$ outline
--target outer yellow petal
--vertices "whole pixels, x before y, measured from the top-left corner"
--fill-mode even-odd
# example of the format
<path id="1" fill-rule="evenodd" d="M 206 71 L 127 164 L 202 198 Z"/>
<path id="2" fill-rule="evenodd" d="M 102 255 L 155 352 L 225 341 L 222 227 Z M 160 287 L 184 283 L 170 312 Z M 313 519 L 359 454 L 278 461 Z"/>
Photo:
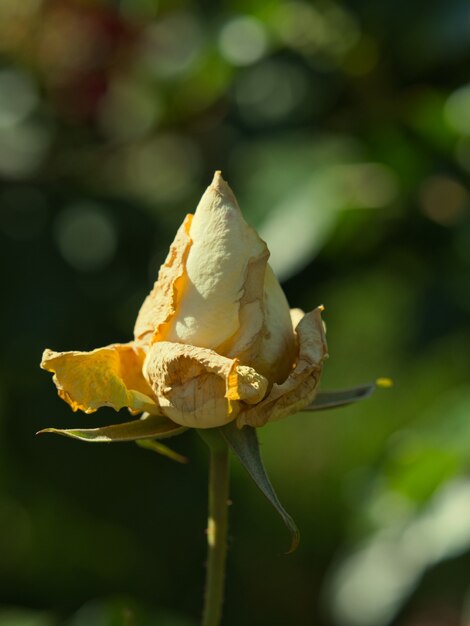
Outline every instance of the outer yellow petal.
<path id="1" fill-rule="evenodd" d="M 207 428 L 221 426 L 235 419 L 241 407 L 241 402 L 252 404 L 259 402 L 265 395 L 268 384 L 267 380 L 250 367 L 239 365 L 237 360 L 224 357 L 209 349 L 170 342 L 159 342 L 152 345 L 147 356 L 144 367 L 144 373 L 156 396 L 162 412 L 173 421 L 183 426 L 198 428 Z"/>
<path id="2" fill-rule="evenodd" d="M 145 351 L 133 344 L 115 344 L 88 352 L 63 352 L 59 353 L 46 349 L 42 357 L 41 368 L 54 373 L 53 380 L 57 387 L 59 396 L 69 404 L 74 411 L 81 410 L 87 413 L 92 413 L 102 406 L 109 406 L 117 410 L 127 407 L 133 412 L 147 411 L 151 413 L 160 413 L 153 393 L 142 373 Z"/>
<path id="3" fill-rule="evenodd" d="M 213 349 L 223 353 L 234 342 L 240 345 L 243 352 L 256 338 L 256 331 L 261 329 L 263 314 L 263 301 L 264 269 L 268 255 L 266 245 L 244 220 L 232 191 L 222 178 L 220 172 L 216 172 L 213 181 L 204 194 L 196 210 L 189 232 L 192 243 L 186 262 L 186 279 L 175 312 L 165 332 L 157 339 L 188 344 Z M 241 305 L 247 305 L 251 310 L 247 316 L 256 323 L 244 324 Z"/>
<path id="4" fill-rule="evenodd" d="M 148 344 L 152 340 L 157 341 L 163 338 L 167 331 L 167 327 L 175 314 L 176 310 L 187 280 L 185 265 L 192 243 L 189 233 L 193 216 L 189 213 L 181 225 L 171 246 L 165 262 L 160 269 L 157 281 L 141 307 L 134 328 L 134 338 Z"/>
<path id="5" fill-rule="evenodd" d="M 296 329 L 299 345 L 299 353 L 296 365 L 286 380 L 281 384 L 274 384 L 268 396 L 254 407 L 247 408 L 238 415 L 237 423 L 240 427 L 246 424 L 257 427 L 263 425 L 267 422 L 280 419 L 298 411 L 311 402 L 317 392 L 323 363 L 328 356 L 326 340 L 321 314 L 322 306 L 303 316 Z"/>

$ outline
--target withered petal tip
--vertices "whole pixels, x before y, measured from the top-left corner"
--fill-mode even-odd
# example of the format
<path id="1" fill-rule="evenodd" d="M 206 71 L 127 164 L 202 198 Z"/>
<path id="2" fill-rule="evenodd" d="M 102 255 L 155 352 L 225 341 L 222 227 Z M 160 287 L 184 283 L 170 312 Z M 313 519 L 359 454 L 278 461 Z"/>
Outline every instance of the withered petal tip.
<path id="1" fill-rule="evenodd" d="M 211 185 L 211 187 L 218 189 L 224 185 L 227 185 L 226 181 L 223 179 L 222 172 L 221 170 L 216 170 L 214 173 L 213 179 Z"/>

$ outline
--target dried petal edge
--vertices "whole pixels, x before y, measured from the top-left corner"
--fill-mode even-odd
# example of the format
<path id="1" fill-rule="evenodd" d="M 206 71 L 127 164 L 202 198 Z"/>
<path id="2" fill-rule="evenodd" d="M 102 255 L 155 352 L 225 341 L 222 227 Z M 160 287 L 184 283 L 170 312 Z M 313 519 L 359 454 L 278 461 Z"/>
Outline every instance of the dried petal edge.
<path id="1" fill-rule="evenodd" d="M 127 344 L 113 344 L 87 352 L 55 352 L 48 349 L 44 351 L 40 367 L 54 374 L 53 380 L 58 390 L 58 395 L 71 406 L 73 411 L 81 410 L 87 413 L 92 413 L 102 406 L 109 406 L 117 410 L 126 407 L 133 413 L 145 411 L 155 414 L 160 414 L 154 394 L 142 374 L 142 368 L 146 352 L 140 347 L 131 342 Z"/>
<path id="2" fill-rule="evenodd" d="M 162 412 L 173 421 L 184 426 L 196 428 L 209 428 L 221 426 L 235 419 L 243 405 L 258 403 L 266 394 L 268 381 L 252 368 L 238 364 L 238 360 L 224 357 L 212 350 L 189 345 L 170 342 L 158 342 L 150 348 L 144 366 L 144 373 L 157 399 Z"/>
<path id="3" fill-rule="evenodd" d="M 237 419 L 237 426 L 250 425 L 256 427 L 262 426 L 268 422 L 281 419 L 300 410 L 311 402 L 317 393 L 323 362 L 328 356 L 325 332 L 321 316 L 322 307 L 318 307 L 313 311 L 306 314 L 300 321 L 296 329 L 299 346 L 299 355 L 295 366 L 288 378 L 281 384 L 275 384 L 266 398 L 255 406 L 246 409 L 240 413 Z"/>

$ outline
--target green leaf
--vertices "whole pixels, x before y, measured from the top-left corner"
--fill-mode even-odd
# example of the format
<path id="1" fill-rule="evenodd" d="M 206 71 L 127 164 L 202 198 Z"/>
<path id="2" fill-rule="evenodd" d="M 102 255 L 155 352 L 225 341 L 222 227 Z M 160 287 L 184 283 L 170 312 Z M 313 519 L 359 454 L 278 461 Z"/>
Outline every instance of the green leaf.
<path id="1" fill-rule="evenodd" d="M 348 389 L 323 392 L 319 392 L 311 404 L 304 408 L 303 411 L 315 411 L 341 407 L 370 397 L 375 390 L 377 386 L 387 386 L 376 383 L 370 383 Z"/>
<path id="2" fill-rule="evenodd" d="M 291 543 L 288 553 L 293 552 L 298 546 L 300 538 L 299 531 L 293 519 L 285 510 L 279 500 L 271 484 L 263 464 L 260 453 L 258 440 L 255 428 L 248 426 L 238 429 L 234 421 L 219 429 L 226 442 L 248 472 L 260 490 L 274 507 L 281 517 L 291 533 Z"/>
<path id="3" fill-rule="evenodd" d="M 179 426 L 164 416 L 148 415 L 139 419 L 128 422 L 97 428 L 87 429 L 63 429 L 49 428 L 41 430 L 36 434 L 52 433 L 92 443 L 136 441 L 144 439 L 167 438 L 184 432 L 186 428 Z"/>
<path id="4" fill-rule="evenodd" d="M 136 441 L 136 444 L 142 448 L 150 450 L 167 457 L 179 463 L 183 464 L 188 463 L 189 459 L 186 457 L 174 451 L 169 447 L 154 439 L 142 439 Z"/>

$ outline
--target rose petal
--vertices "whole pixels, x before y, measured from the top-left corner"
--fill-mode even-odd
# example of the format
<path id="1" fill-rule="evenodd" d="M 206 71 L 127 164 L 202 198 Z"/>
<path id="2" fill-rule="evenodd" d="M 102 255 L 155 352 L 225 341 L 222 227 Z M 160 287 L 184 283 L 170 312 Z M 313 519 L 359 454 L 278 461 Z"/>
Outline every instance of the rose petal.
<path id="1" fill-rule="evenodd" d="M 217 352 L 230 358 L 236 358 L 242 363 L 252 364 L 259 352 L 261 342 L 265 333 L 264 283 L 269 253 L 266 247 L 259 256 L 250 260 L 246 269 L 243 293 L 239 302 L 239 327 L 236 333 L 225 342 L 216 348 Z"/>
<path id="2" fill-rule="evenodd" d="M 285 295 L 269 264 L 266 269 L 265 281 L 264 306 L 265 313 L 264 332 L 257 357 L 251 364 L 272 382 L 281 384 L 291 372 L 297 355 L 297 342 L 293 327 L 288 303 Z"/>
<path id="3" fill-rule="evenodd" d="M 319 307 L 303 317 L 296 329 L 299 345 L 299 355 L 295 367 L 285 381 L 281 384 L 274 384 L 268 396 L 256 406 L 248 408 L 241 412 L 237 419 L 237 425 L 241 427 L 246 424 L 257 427 L 263 425 L 269 421 L 277 420 L 300 410 L 311 402 L 318 390 L 318 385 L 321 373 L 323 362 L 328 357 L 326 339 L 321 314 L 323 307 Z"/>
<path id="4" fill-rule="evenodd" d="M 298 308 L 293 308 L 290 310 L 290 314 L 292 325 L 292 327 L 295 329 L 298 325 L 303 317 L 305 316 L 305 312 L 302 309 Z"/>
<path id="5" fill-rule="evenodd" d="M 160 413 L 151 389 L 142 374 L 142 367 L 145 356 L 144 350 L 131 343 L 127 344 L 114 344 L 88 352 L 54 352 L 48 349 L 44 351 L 40 367 L 54 374 L 53 380 L 58 390 L 59 396 L 69 404 L 74 411 L 81 410 L 87 413 L 92 413 L 102 406 L 112 406 L 116 411 L 126 406 L 133 412 L 147 411 L 151 413 Z"/>
<path id="6" fill-rule="evenodd" d="M 164 264 L 160 268 L 158 278 L 152 290 L 145 300 L 139 312 L 134 329 L 135 339 L 149 344 L 151 340 L 157 341 L 163 338 L 167 329 L 167 325 L 175 314 L 186 280 L 185 263 L 191 247 L 191 240 L 189 233 L 193 216 L 189 213 L 180 227 L 172 244 Z"/>
<path id="7" fill-rule="evenodd" d="M 261 327 L 264 274 L 263 269 L 267 259 L 266 245 L 244 220 L 232 191 L 222 178 L 220 172 L 216 172 L 213 181 L 204 194 L 196 210 L 189 233 L 192 243 L 186 262 L 186 281 L 174 315 L 170 321 L 167 332 L 158 339 L 215 349 L 229 341 L 248 345 L 253 339 L 254 324 L 247 325 L 242 333 L 246 332 L 249 339 L 235 335 L 240 332 L 241 303 L 246 295 L 246 304 L 251 304 L 251 313 L 261 321 L 256 327 Z M 256 274 L 255 284 L 250 283 L 250 274 L 253 269 Z"/>
<path id="8" fill-rule="evenodd" d="M 268 384 L 267 380 L 250 367 L 239 365 L 237 360 L 224 357 L 209 349 L 170 342 L 158 342 L 151 346 L 144 365 L 144 373 L 156 396 L 162 412 L 173 421 L 183 426 L 198 428 L 207 428 L 221 426 L 235 419 L 241 407 L 241 402 L 250 403 L 257 403 L 264 397 Z"/>

